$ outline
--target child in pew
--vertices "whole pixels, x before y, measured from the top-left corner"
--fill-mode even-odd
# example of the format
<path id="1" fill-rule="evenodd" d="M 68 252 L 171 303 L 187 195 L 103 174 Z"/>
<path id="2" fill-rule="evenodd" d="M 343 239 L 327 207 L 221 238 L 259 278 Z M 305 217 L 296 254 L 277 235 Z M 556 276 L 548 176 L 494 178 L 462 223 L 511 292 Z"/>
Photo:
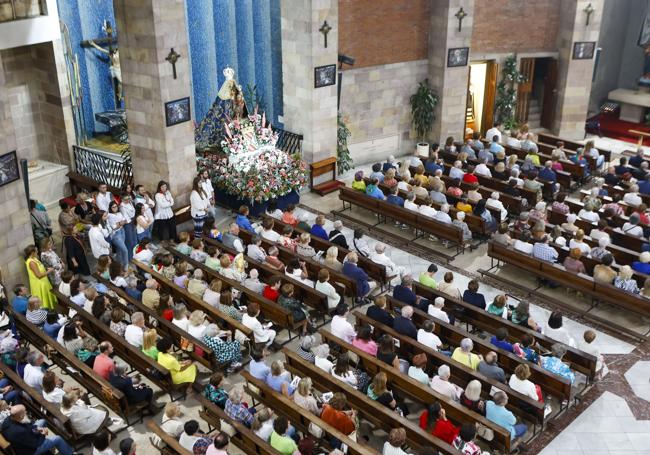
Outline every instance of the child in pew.
<path id="1" fill-rule="evenodd" d="M 65 296 L 70 298 L 70 283 L 75 275 L 69 270 L 65 270 L 61 275 L 61 282 L 58 287 L 59 292 Z"/>
<path id="2" fill-rule="evenodd" d="M 189 255 L 193 248 L 189 245 L 190 235 L 188 232 L 184 231 L 180 232 L 178 236 L 179 242 L 175 247 L 177 251 L 185 255 Z"/>
<path id="3" fill-rule="evenodd" d="M 604 358 L 597 347 L 593 343 L 596 338 L 596 333 L 592 330 L 586 330 L 583 334 L 583 339 L 578 341 L 578 348 L 584 352 L 595 356 L 597 360 L 596 369 L 597 378 L 601 378 L 603 376 L 608 373 L 608 368 L 604 362 Z"/>
<path id="4" fill-rule="evenodd" d="M 527 360 L 530 362 L 537 364 L 539 360 L 539 355 L 535 348 L 535 341 L 533 337 L 529 334 L 525 334 L 522 338 L 520 342 L 513 344 L 513 353 L 518 356 Z"/>

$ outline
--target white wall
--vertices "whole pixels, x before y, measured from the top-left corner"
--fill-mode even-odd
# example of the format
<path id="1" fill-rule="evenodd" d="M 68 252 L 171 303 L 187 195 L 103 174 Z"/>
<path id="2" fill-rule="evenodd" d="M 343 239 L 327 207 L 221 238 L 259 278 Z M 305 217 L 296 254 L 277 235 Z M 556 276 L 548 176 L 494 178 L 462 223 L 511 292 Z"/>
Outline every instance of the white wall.
<path id="1" fill-rule="evenodd" d="M 61 38 L 56 0 L 46 0 L 47 16 L 41 16 L 33 18 L 0 23 L 0 50 L 35 44 L 57 40 Z"/>

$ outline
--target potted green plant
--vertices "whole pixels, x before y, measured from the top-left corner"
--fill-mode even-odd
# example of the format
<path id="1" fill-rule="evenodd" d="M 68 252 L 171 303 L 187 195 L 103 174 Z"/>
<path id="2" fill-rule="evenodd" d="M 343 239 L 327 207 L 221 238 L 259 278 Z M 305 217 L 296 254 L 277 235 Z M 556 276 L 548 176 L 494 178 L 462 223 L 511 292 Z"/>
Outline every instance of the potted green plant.
<path id="1" fill-rule="evenodd" d="M 337 164 L 338 174 L 340 175 L 353 168 L 353 160 L 351 157 L 347 142 L 348 138 L 352 135 L 339 111 L 338 115 L 337 142 Z"/>
<path id="2" fill-rule="evenodd" d="M 497 86 L 497 92 L 495 104 L 495 113 L 496 119 L 500 121 L 506 130 L 513 130 L 517 125 L 515 113 L 517 102 L 517 84 L 526 81 L 526 77 L 517 69 L 517 59 L 515 55 L 510 55 L 505 60 L 502 71 L 502 77 Z"/>
<path id="3" fill-rule="evenodd" d="M 410 98 L 412 124 L 418 139 L 417 147 L 420 154 L 428 155 L 429 145 L 426 141 L 427 134 L 431 131 L 433 122 L 435 118 L 435 111 L 439 98 L 435 91 L 429 84 L 429 80 L 427 79 L 420 82 L 416 91 Z"/>

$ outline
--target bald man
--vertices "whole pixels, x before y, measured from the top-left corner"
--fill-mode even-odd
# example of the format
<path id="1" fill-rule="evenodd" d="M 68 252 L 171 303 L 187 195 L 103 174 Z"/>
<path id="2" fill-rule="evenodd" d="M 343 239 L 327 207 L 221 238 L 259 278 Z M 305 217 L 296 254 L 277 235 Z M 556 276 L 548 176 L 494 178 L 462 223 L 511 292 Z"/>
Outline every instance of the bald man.
<path id="1" fill-rule="evenodd" d="M 27 417 L 26 412 L 26 408 L 22 405 L 11 406 L 10 413 L 10 417 L 3 421 L 0 431 L 4 437 L 10 444 L 16 455 L 40 455 L 48 453 L 55 448 L 63 455 L 73 455 L 73 449 L 59 436 L 53 436 L 47 437 L 48 433 L 45 420 L 40 420 L 35 423 L 31 423 Z"/>

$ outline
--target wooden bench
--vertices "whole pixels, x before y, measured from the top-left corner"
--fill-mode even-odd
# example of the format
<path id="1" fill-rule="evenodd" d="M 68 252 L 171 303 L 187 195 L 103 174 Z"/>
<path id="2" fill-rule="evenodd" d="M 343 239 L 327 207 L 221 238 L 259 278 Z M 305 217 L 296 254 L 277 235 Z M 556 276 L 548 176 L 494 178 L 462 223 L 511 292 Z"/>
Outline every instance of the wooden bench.
<path id="1" fill-rule="evenodd" d="M 441 440 L 424 431 L 414 422 L 403 417 L 379 403 L 371 399 L 365 394 L 357 390 L 346 383 L 325 372 L 314 365 L 304 360 L 294 352 L 284 348 L 282 352 L 285 356 L 285 367 L 293 374 L 302 377 L 308 377 L 312 379 L 314 388 L 323 392 L 330 391 L 334 393 L 343 393 L 346 397 L 348 403 L 351 408 L 357 411 L 360 419 L 368 422 L 376 428 L 388 433 L 394 428 L 403 427 L 406 432 L 407 444 L 413 448 L 433 447 L 442 454 L 458 454 L 457 450 Z"/>
<path id="2" fill-rule="evenodd" d="M 186 262 L 195 268 L 200 268 L 204 273 L 208 282 L 215 278 L 220 280 L 225 284 L 232 288 L 237 289 L 240 293 L 245 295 L 248 300 L 258 303 L 264 316 L 269 319 L 275 324 L 287 330 L 289 337 L 289 341 L 293 339 L 292 333 L 300 325 L 293 321 L 293 317 L 290 311 L 287 310 L 278 304 L 246 288 L 237 282 L 221 275 L 216 271 L 193 259 L 179 252 L 174 248 L 169 248 L 170 254 Z"/>
<path id="3" fill-rule="evenodd" d="M 105 285 L 119 297 L 118 302 L 126 314 L 132 315 L 133 312 L 138 311 L 142 312 L 148 320 L 148 326 L 155 326 L 158 334 L 171 340 L 176 348 L 180 350 L 185 345 L 189 343 L 195 348 L 190 351 L 184 350 L 184 353 L 188 355 L 191 359 L 200 363 L 208 368 L 217 368 L 222 367 L 215 360 L 212 349 L 207 346 L 202 340 L 199 340 L 162 317 L 153 310 L 128 294 L 122 289 L 112 284 L 110 281 L 103 278 L 98 274 L 94 274 L 95 278 L 101 283 Z M 121 304 L 120 299 L 127 303 Z"/>
<path id="4" fill-rule="evenodd" d="M 50 337 L 26 319 L 22 314 L 13 312 L 12 315 L 17 328 L 22 338 L 30 344 L 40 349 L 49 346 L 48 358 L 90 393 L 99 399 L 110 409 L 125 420 L 129 426 L 136 421 L 129 420 L 133 415 L 137 416 L 142 423 L 144 410 L 148 407 L 146 403 L 135 405 L 130 404 L 122 392 L 114 387 L 106 380 L 100 376 L 54 339 Z"/>
<path id="5" fill-rule="evenodd" d="M 228 417 L 224 411 L 205 397 L 202 392 L 202 386 L 196 383 L 194 387 L 196 391 L 195 397 L 202 408 L 199 412 L 199 416 L 208 424 L 208 428 L 211 433 L 215 429 L 223 430 L 221 422 L 224 421 L 236 430 L 236 433 L 230 437 L 230 443 L 237 447 L 246 454 L 269 455 L 280 455 L 280 452 L 270 446 L 269 442 L 263 440 L 250 429 L 241 423 Z"/>
<path id="6" fill-rule="evenodd" d="M 519 342 L 524 335 L 531 335 L 536 342 L 547 350 L 551 349 L 552 345 L 558 342 L 531 329 L 492 314 L 486 311 L 434 289 L 414 282 L 414 292 L 432 302 L 438 297 L 442 297 L 446 300 L 444 310 L 455 315 L 457 319 L 494 335 L 499 328 L 507 328 L 510 342 Z M 594 356 L 567 345 L 567 352 L 563 360 L 571 363 L 572 368 L 584 374 L 591 380 L 595 377 L 597 360 Z"/>
<path id="7" fill-rule="evenodd" d="M 510 432 L 488 420 L 479 414 L 444 396 L 401 372 L 387 363 L 383 362 L 337 337 L 328 331 L 321 329 L 320 333 L 324 342 L 338 346 L 344 351 L 353 352 L 359 360 L 360 365 L 371 377 L 382 371 L 386 374 L 390 388 L 400 393 L 400 396 L 407 396 L 416 402 L 427 405 L 437 401 L 445 408 L 448 419 L 458 426 L 463 423 L 478 423 L 494 431 L 494 438 L 489 445 L 493 448 L 503 448 L 507 454 L 511 449 Z"/>
<path id="8" fill-rule="evenodd" d="M 342 186 L 346 186 L 343 182 L 336 180 L 336 171 L 337 157 L 331 157 L 326 159 L 316 162 L 310 164 L 310 185 L 311 191 L 323 196 L 337 190 Z M 332 178 L 325 182 L 315 185 L 313 182 L 315 177 L 323 175 L 332 172 Z"/>
<path id="9" fill-rule="evenodd" d="M 564 142 L 564 145 L 567 149 L 575 151 L 579 148 L 584 148 L 584 145 L 579 142 L 561 138 L 557 136 L 553 135 L 549 133 L 538 133 L 538 141 L 551 145 L 556 145 L 560 141 Z M 598 148 L 600 154 L 605 155 L 605 162 L 611 162 L 611 150 L 604 149 Z"/>
<path id="10" fill-rule="evenodd" d="M 308 433 L 309 425 L 314 424 L 323 430 L 323 432 L 339 440 L 348 446 L 348 453 L 356 455 L 377 455 L 376 451 L 353 440 L 343 433 L 328 424 L 311 412 L 295 404 L 292 400 L 270 388 L 266 383 L 254 377 L 248 371 L 244 370 L 240 373 L 247 384 L 247 391 L 251 396 L 264 404 L 278 414 L 283 415 L 287 418 L 296 429 L 304 433 Z"/>
<path id="11" fill-rule="evenodd" d="M 162 448 L 156 448 L 161 455 L 192 455 L 192 453 L 181 446 L 178 440 L 163 430 L 154 419 L 149 419 L 146 424 L 148 430 L 160 438 L 164 445 Z"/>
<path id="12" fill-rule="evenodd" d="M 393 329 L 355 310 L 353 314 L 359 326 L 363 324 L 373 327 L 373 337 L 378 340 L 384 333 L 399 341 L 398 351 L 401 358 L 405 359 L 412 363 L 412 357 L 419 353 L 424 353 L 427 357 L 427 365 L 425 369 L 429 371 L 429 376 L 435 375 L 438 367 L 442 365 L 449 365 L 451 373 L 450 381 L 464 389 L 471 380 L 478 380 L 482 386 L 481 395 L 485 401 L 491 399 L 489 392 L 493 387 L 504 391 L 509 397 L 508 408 L 520 417 L 530 421 L 531 415 L 535 424 L 544 425 L 544 404 L 530 398 L 512 389 L 508 385 L 489 378 L 478 372 L 464 365 L 459 363 L 431 348 L 416 341 L 416 340 L 398 333 Z"/>

